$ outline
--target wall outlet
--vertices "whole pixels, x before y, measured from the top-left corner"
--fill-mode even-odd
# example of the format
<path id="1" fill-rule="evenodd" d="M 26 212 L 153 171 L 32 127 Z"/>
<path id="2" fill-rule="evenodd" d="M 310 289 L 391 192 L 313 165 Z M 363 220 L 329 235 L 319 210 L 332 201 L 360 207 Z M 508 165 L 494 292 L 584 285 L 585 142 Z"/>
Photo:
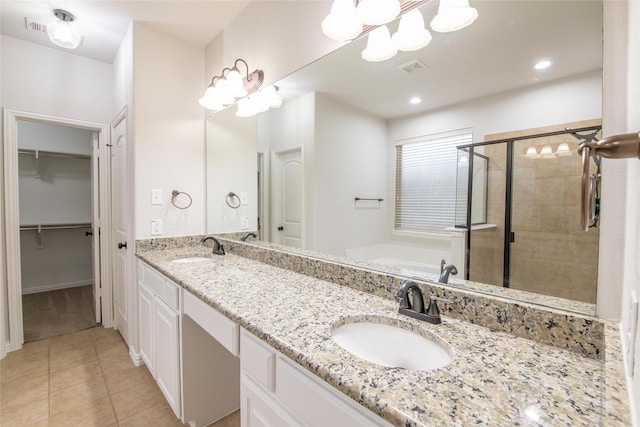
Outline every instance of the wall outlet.
<path id="1" fill-rule="evenodd" d="M 162 203 L 162 190 L 160 189 L 152 189 L 151 192 L 151 204 L 154 205 L 161 205 Z"/>
<path id="2" fill-rule="evenodd" d="M 243 230 L 247 230 L 249 227 L 249 218 L 246 216 L 242 216 L 244 217 L 240 217 L 240 228 Z"/>
<path id="3" fill-rule="evenodd" d="M 241 192 L 239 193 L 240 201 L 241 205 L 248 205 L 248 193 L 246 192 Z"/>
<path id="4" fill-rule="evenodd" d="M 162 220 L 157 219 L 159 220 L 152 220 L 151 223 L 151 235 L 161 235 L 162 233 Z"/>
<path id="5" fill-rule="evenodd" d="M 629 304 L 627 322 L 627 326 L 625 336 L 626 346 L 627 344 L 626 353 L 627 371 L 629 376 L 633 377 L 635 368 L 634 364 L 635 350 L 638 332 L 638 304 L 639 306 L 638 297 L 636 291 L 631 291 L 629 299 Z"/>

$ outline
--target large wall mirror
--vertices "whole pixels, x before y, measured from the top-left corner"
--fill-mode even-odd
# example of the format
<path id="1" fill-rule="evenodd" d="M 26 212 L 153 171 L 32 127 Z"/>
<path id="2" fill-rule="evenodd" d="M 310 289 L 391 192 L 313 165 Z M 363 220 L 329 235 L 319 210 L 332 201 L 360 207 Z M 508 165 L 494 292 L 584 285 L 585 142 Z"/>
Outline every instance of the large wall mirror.
<path id="1" fill-rule="evenodd" d="M 207 208 L 208 233 L 241 233 L 258 230 L 258 239 L 248 238 L 247 243 L 303 252 L 424 280 L 439 280 L 440 260 L 456 265 L 459 275 L 449 277 L 450 285 L 595 315 L 599 229 L 579 232 L 579 136 L 597 132 L 602 114 L 602 3 L 597 1 L 479 1 L 471 2 L 480 16 L 471 26 L 453 33 L 432 33 L 432 43 L 417 52 L 401 52 L 385 62 L 367 62 L 360 57 L 368 38 L 359 38 L 276 83 L 283 100 L 282 106 L 251 118 L 236 117 L 234 108 L 212 115 L 207 119 Z M 419 7 L 427 24 L 437 12 L 436 0 Z M 241 205 L 232 208 L 224 202 L 230 191 L 241 196 Z M 546 58 L 552 65 L 538 70 L 535 64 Z M 581 129 L 576 136 L 564 128 Z M 388 24 L 393 34 L 398 23 Z"/>

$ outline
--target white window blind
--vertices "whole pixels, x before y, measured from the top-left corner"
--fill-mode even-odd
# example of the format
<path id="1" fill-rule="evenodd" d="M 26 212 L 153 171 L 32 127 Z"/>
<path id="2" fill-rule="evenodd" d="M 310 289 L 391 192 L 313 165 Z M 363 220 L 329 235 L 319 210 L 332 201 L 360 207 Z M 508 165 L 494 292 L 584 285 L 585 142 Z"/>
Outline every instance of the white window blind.
<path id="1" fill-rule="evenodd" d="M 468 144 L 472 143 L 472 133 L 468 130 L 428 136 L 417 140 L 396 144 L 396 190 L 395 213 L 395 230 L 424 231 L 438 229 L 453 226 L 455 221 L 457 164 L 457 146 Z"/>

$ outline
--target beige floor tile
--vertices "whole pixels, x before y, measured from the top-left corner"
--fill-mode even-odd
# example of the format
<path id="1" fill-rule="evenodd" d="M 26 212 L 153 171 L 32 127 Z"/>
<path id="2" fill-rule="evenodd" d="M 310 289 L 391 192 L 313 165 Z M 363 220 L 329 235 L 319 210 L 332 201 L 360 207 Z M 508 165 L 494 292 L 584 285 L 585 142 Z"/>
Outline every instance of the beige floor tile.
<path id="1" fill-rule="evenodd" d="M 52 393 L 84 382 L 90 381 L 95 378 L 103 375 L 98 361 L 95 360 L 90 362 L 65 369 L 50 372 L 50 389 Z"/>
<path id="2" fill-rule="evenodd" d="M 120 335 L 116 332 L 115 334 L 102 335 L 93 337 L 94 344 L 97 352 L 99 356 L 107 356 L 112 353 L 121 352 L 128 355 L 128 348 L 125 342 Z"/>
<path id="3" fill-rule="evenodd" d="M 0 371 L 0 383 L 4 385 L 31 378 L 36 378 L 49 373 L 49 366 L 50 364 L 49 357 L 43 358 L 39 357 L 35 360 L 20 360 L 4 363 L 4 359 Z"/>
<path id="4" fill-rule="evenodd" d="M 111 350 L 105 350 L 97 354 L 103 373 L 106 374 L 112 372 L 135 367 L 128 353 L 126 346 L 123 350 L 120 346 L 118 346 Z"/>
<path id="5" fill-rule="evenodd" d="M 130 416 L 143 411 L 155 405 L 163 403 L 165 400 L 164 396 L 154 381 L 144 381 L 144 382 L 119 393 L 111 394 L 112 403 L 118 420 L 122 420 Z"/>
<path id="6" fill-rule="evenodd" d="M 6 411 L 19 410 L 22 408 L 27 408 L 44 400 L 48 407 L 49 387 L 49 376 L 45 374 L 41 376 L 27 379 L 8 384 L 3 384 L 0 388 L 0 413 L 4 414 Z"/>
<path id="7" fill-rule="evenodd" d="M 95 401 L 108 397 L 108 392 L 103 377 L 94 377 L 84 382 L 50 393 L 50 412 L 52 416 L 60 413 L 67 412 L 77 409 Z"/>
<path id="8" fill-rule="evenodd" d="M 58 336 L 49 339 L 51 342 L 50 347 L 52 356 L 56 355 L 60 353 L 65 353 L 72 350 L 80 350 L 88 348 L 93 348 L 94 346 L 93 340 L 91 335 L 87 333 L 83 333 L 84 331 L 76 333 Z"/>
<path id="9" fill-rule="evenodd" d="M 155 381 L 146 367 L 147 366 L 140 366 L 138 367 L 131 367 L 119 370 L 111 371 L 104 374 L 104 378 L 110 394 L 113 395 L 134 387 L 135 386 L 145 383 L 155 383 Z"/>
<path id="10" fill-rule="evenodd" d="M 50 427 L 84 426 L 89 427 L 98 427 L 117 426 L 115 414 L 109 397 L 96 400 L 76 408 L 56 414 L 50 418 L 49 423 Z"/>
<path id="11" fill-rule="evenodd" d="M 32 403 L 27 407 L 13 408 L 3 408 L 0 412 L 0 425 L 14 427 L 48 427 L 49 408 L 48 399 L 43 399 L 40 401 L 36 401 Z"/>
<path id="12" fill-rule="evenodd" d="M 138 427 L 143 426 L 166 427 L 180 427 L 184 426 L 175 415 L 167 403 L 160 404 L 157 404 L 145 410 L 119 421 L 119 427 Z"/>
<path id="13" fill-rule="evenodd" d="M 52 351 L 50 361 L 50 368 L 51 372 L 70 368 L 98 360 L 96 352 L 91 340 L 89 346 L 82 346 L 75 347 L 66 351 L 56 352 Z"/>

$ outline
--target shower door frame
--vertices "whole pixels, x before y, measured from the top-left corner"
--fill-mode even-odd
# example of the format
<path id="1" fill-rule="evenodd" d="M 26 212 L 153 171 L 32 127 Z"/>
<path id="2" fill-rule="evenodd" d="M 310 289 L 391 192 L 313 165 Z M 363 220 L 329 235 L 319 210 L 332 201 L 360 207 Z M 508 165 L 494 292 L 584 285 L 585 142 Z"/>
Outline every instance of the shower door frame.
<path id="1" fill-rule="evenodd" d="M 564 130 L 535 134 L 503 139 L 479 142 L 458 146 L 457 149 L 469 150 L 470 158 L 476 147 L 500 144 L 506 144 L 505 199 L 504 237 L 503 258 L 503 282 L 502 286 L 506 288 L 510 287 L 511 244 L 514 240 L 511 221 L 512 217 L 513 164 L 514 160 L 513 154 L 514 152 L 513 147 L 515 142 L 525 140 L 583 132 L 601 130 L 603 125 L 596 125 L 578 128 L 565 128 Z M 466 225 L 467 233 L 465 248 L 466 257 L 465 262 L 465 280 L 469 280 L 470 274 L 471 240 L 471 203 L 473 187 L 473 162 L 469 161 L 469 169 L 467 199 Z"/>

